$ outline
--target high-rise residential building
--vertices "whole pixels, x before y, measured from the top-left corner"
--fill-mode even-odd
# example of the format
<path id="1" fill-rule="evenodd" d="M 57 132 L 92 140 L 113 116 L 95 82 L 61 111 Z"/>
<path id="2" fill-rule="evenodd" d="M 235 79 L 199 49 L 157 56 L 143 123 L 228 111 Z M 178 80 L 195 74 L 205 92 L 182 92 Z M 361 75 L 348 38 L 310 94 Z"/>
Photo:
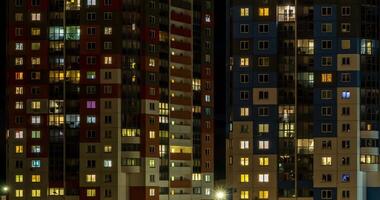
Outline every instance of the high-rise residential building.
<path id="1" fill-rule="evenodd" d="M 379 146 L 380 115 L 379 98 L 379 24 L 379 2 L 372 0 L 284 0 L 280 1 L 264 0 L 230 0 L 230 7 L 230 56 L 233 108 L 231 114 L 230 132 L 227 142 L 227 187 L 232 189 L 234 200 L 252 199 L 303 199 L 374 200 L 380 197 Z"/>
<path id="2" fill-rule="evenodd" d="M 7 11 L 7 32 L 8 36 L 7 51 L 7 183 L 10 189 L 8 193 L 9 199 L 59 199 L 166 200 L 200 200 L 213 199 L 213 142 L 214 138 L 213 117 L 213 25 L 213 0 L 15 0 L 10 2 Z"/>

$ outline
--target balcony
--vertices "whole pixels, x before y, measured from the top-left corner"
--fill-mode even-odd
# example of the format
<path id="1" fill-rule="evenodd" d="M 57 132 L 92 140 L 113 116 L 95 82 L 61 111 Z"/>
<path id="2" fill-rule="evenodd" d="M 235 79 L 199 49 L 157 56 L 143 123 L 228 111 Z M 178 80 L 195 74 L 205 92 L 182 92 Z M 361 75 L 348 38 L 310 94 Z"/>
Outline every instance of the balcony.
<path id="1" fill-rule="evenodd" d="M 171 34 L 180 35 L 178 36 L 189 37 L 189 39 L 192 35 L 192 33 L 190 29 L 187 29 L 182 27 L 178 27 L 174 25 L 172 25 L 171 28 Z"/>
<path id="2" fill-rule="evenodd" d="M 185 179 L 181 179 L 183 180 L 176 180 L 170 181 L 170 187 L 175 188 L 186 188 L 191 187 L 191 182 L 192 184 L 191 180 Z"/>
<path id="3" fill-rule="evenodd" d="M 177 63 L 188 65 L 191 65 L 192 64 L 192 60 L 190 56 L 173 55 L 172 55 L 171 57 L 171 61 Z"/>
<path id="4" fill-rule="evenodd" d="M 191 24 L 192 20 L 191 16 L 183 13 L 178 13 L 174 11 L 172 11 L 171 14 L 171 19 L 177 21 L 189 24 Z"/>
<path id="5" fill-rule="evenodd" d="M 192 115 L 192 112 L 188 111 L 171 111 L 170 113 L 170 117 L 174 118 L 185 119 L 191 119 Z"/>
<path id="6" fill-rule="evenodd" d="M 171 69 L 170 72 L 171 76 L 181 77 L 184 78 L 188 78 L 190 79 L 192 74 L 190 70 L 184 69 Z"/>
<path id="7" fill-rule="evenodd" d="M 170 101 L 171 101 L 172 104 L 185 105 L 191 105 L 192 103 L 192 101 L 190 97 L 171 97 Z"/>
<path id="8" fill-rule="evenodd" d="M 192 6 L 191 3 L 183 0 L 174 0 L 176 1 L 172 1 L 171 4 L 171 5 L 175 7 L 184 9 L 189 10 L 191 10 Z"/>
<path id="9" fill-rule="evenodd" d="M 191 153 L 170 153 L 170 159 L 175 160 L 191 160 L 192 158 L 192 157 Z"/>
<path id="10" fill-rule="evenodd" d="M 187 42 L 175 41 L 171 41 L 171 48 L 173 48 L 187 51 L 191 51 L 191 44 Z"/>
<path id="11" fill-rule="evenodd" d="M 172 90 L 176 90 L 186 92 L 191 92 L 192 90 L 192 85 L 187 83 L 173 83 L 170 85 L 170 89 Z"/>

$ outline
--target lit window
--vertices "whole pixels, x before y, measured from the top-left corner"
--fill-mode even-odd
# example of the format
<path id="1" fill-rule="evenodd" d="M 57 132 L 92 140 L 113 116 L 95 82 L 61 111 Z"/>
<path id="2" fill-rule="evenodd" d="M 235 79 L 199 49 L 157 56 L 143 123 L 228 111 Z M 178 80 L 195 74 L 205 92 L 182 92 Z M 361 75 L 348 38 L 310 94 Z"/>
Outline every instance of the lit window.
<path id="1" fill-rule="evenodd" d="M 18 80 L 23 80 L 23 72 L 16 72 L 15 75 L 15 79 Z"/>
<path id="2" fill-rule="evenodd" d="M 249 116 L 249 108 L 245 107 L 241 108 L 240 109 L 240 116 Z"/>
<path id="3" fill-rule="evenodd" d="M 24 132 L 21 130 L 16 130 L 15 134 L 15 138 L 18 139 L 22 139 L 24 136 Z"/>
<path id="4" fill-rule="evenodd" d="M 112 146 L 110 145 L 105 145 L 104 147 L 104 151 L 105 153 L 109 153 L 112 152 Z"/>
<path id="5" fill-rule="evenodd" d="M 41 167 L 41 161 L 39 160 L 32 160 L 31 163 L 32 168 L 37 168 Z"/>
<path id="6" fill-rule="evenodd" d="M 150 188 L 149 191 L 149 196 L 155 196 L 155 189 L 154 188 Z"/>
<path id="7" fill-rule="evenodd" d="M 211 22 L 211 16 L 208 14 L 206 14 L 205 17 L 205 22 L 209 22 L 207 23 Z"/>
<path id="8" fill-rule="evenodd" d="M 104 57 L 104 64 L 112 64 L 112 57 L 111 56 L 108 56 Z"/>
<path id="9" fill-rule="evenodd" d="M 96 107 L 96 101 L 87 101 L 87 109 L 95 109 Z"/>
<path id="10" fill-rule="evenodd" d="M 259 160 L 259 165 L 262 166 L 268 166 L 269 164 L 269 158 L 267 157 L 260 157 Z"/>
<path id="11" fill-rule="evenodd" d="M 350 92 L 351 91 L 342 91 L 341 96 L 342 99 L 350 99 L 350 95 L 351 97 Z"/>
<path id="12" fill-rule="evenodd" d="M 15 192 L 15 197 L 23 197 L 23 190 L 21 189 L 16 189 Z"/>
<path id="13" fill-rule="evenodd" d="M 268 199 L 269 197 L 269 191 L 259 191 L 259 199 Z"/>
<path id="14" fill-rule="evenodd" d="M 39 145 L 32 145 L 31 148 L 31 152 L 34 153 L 40 153 L 41 151 L 41 146 Z"/>
<path id="15" fill-rule="evenodd" d="M 155 168 L 155 160 L 149 160 L 149 167 L 151 168 Z"/>
<path id="16" fill-rule="evenodd" d="M 25 88 L 21 87 L 16 87 L 15 90 L 15 94 L 18 95 L 22 95 L 24 90 L 23 89 Z"/>
<path id="17" fill-rule="evenodd" d="M 32 57 L 31 60 L 31 64 L 34 65 L 40 65 L 41 62 L 40 57 Z"/>
<path id="18" fill-rule="evenodd" d="M 240 199 L 245 199 L 243 200 L 248 199 L 249 199 L 249 191 L 241 191 L 240 194 Z"/>
<path id="19" fill-rule="evenodd" d="M 31 28 L 31 35 L 34 36 L 39 36 L 40 34 L 40 28 Z"/>
<path id="20" fill-rule="evenodd" d="M 344 49 L 350 49 L 351 48 L 350 41 L 351 40 L 341 40 L 341 48 Z"/>
<path id="21" fill-rule="evenodd" d="M 15 45 L 15 50 L 17 50 L 22 51 L 24 48 L 24 44 L 20 42 L 17 42 Z"/>
<path id="22" fill-rule="evenodd" d="M 32 139 L 39 139 L 40 137 L 40 131 L 32 131 Z"/>
<path id="23" fill-rule="evenodd" d="M 89 197 L 95 197 L 96 195 L 96 189 L 87 189 L 86 192 L 86 196 Z"/>
<path id="24" fill-rule="evenodd" d="M 245 57 L 244 58 L 240 58 L 240 67 L 248 67 L 249 65 L 249 58 Z"/>
<path id="25" fill-rule="evenodd" d="M 23 59 L 24 61 L 23 57 L 16 57 L 15 60 L 15 65 L 19 66 L 22 65 L 23 65 Z"/>
<path id="26" fill-rule="evenodd" d="M 109 168 L 112 167 L 112 160 L 104 160 L 104 166 L 105 168 Z"/>
<path id="27" fill-rule="evenodd" d="M 38 42 L 33 42 L 35 43 L 31 43 L 31 49 L 34 50 L 40 50 L 40 43 Z"/>
<path id="28" fill-rule="evenodd" d="M 31 116 L 31 122 L 32 124 L 36 124 L 37 125 L 41 123 L 41 116 Z"/>
<path id="29" fill-rule="evenodd" d="M 96 0 L 87 0 L 87 6 L 95 6 L 96 4 Z"/>
<path id="30" fill-rule="evenodd" d="M 96 79 L 96 72 L 94 71 L 88 71 L 86 74 L 87 79 L 92 80 Z"/>
<path id="31" fill-rule="evenodd" d="M 211 182 L 211 177 L 212 176 L 208 175 L 203 176 L 206 178 L 204 178 L 205 182 Z"/>
<path id="32" fill-rule="evenodd" d="M 269 8 L 259 8 L 259 16 L 269 16 Z"/>
<path id="33" fill-rule="evenodd" d="M 96 182 L 96 175 L 94 174 L 87 174 L 86 177 L 86 182 Z"/>
<path id="34" fill-rule="evenodd" d="M 18 183 L 22 183 L 23 181 L 23 175 L 15 175 L 15 182 Z"/>
<path id="35" fill-rule="evenodd" d="M 259 124 L 259 133 L 269 133 L 269 124 Z"/>
<path id="36" fill-rule="evenodd" d="M 249 164 L 249 158 L 247 157 L 241 157 L 240 160 L 240 165 L 243 166 L 248 166 Z"/>
<path id="37" fill-rule="evenodd" d="M 205 188 L 205 195 L 211 195 L 211 188 Z"/>
<path id="38" fill-rule="evenodd" d="M 15 148 L 15 153 L 23 153 L 23 146 L 21 145 L 16 145 Z"/>
<path id="39" fill-rule="evenodd" d="M 155 59 L 150 58 L 149 61 L 149 66 L 151 67 L 155 67 Z"/>
<path id="40" fill-rule="evenodd" d="M 248 183 L 249 181 L 249 174 L 240 174 L 240 182 L 243 183 Z"/>
<path id="41" fill-rule="evenodd" d="M 41 19 L 41 14 L 39 13 L 31 13 L 31 20 L 34 21 L 40 21 Z"/>
<path id="42" fill-rule="evenodd" d="M 149 131 L 149 137 L 150 139 L 154 139 L 155 137 L 155 131 Z"/>
<path id="43" fill-rule="evenodd" d="M 107 35 L 112 35 L 112 27 L 105 27 L 104 30 L 104 34 Z"/>
<path id="44" fill-rule="evenodd" d="M 64 189 L 62 188 L 49 188 L 48 191 L 48 195 L 51 196 L 63 196 L 64 194 Z"/>
<path id="45" fill-rule="evenodd" d="M 331 166 L 332 164 L 332 158 L 330 157 L 322 157 L 321 160 L 321 164 L 324 166 Z"/>
<path id="46" fill-rule="evenodd" d="M 332 74 L 330 73 L 322 73 L 321 76 L 321 82 L 324 83 L 331 83 L 332 81 Z"/>
<path id="47" fill-rule="evenodd" d="M 269 141 L 259 141 L 259 149 L 269 149 Z"/>
<path id="48" fill-rule="evenodd" d="M 240 16 L 249 16 L 249 8 L 241 8 L 240 11 Z"/>
<path id="49" fill-rule="evenodd" d="M 259 174 L 258 179 L 259 182 L 269 182 L 269 174 Z"/>
<path id="50" fill-rule="evenodd" d="M 89 115 L 91 116 L 87 116 L 87 123 L 90 124 L 95 124 L 96 122 L 96 116 L 95 116 Z"/>
<path id="51" fill-rule="evenodd" d="M 32 101 L 31 104 L 31 109 L 36 110 L 40 109 L 41 107 L 41 102 L 39 101 Z"/>
<path id="52" fill-rule="evenodd" d="M 192 180 L 199 181 L 203 178 L 202 177 L 200 173 L 193 173 L 192 176 Z"/>
<path id="53" fill-rule="evenodd" d="M 249 141 L 240 141 L 240 149 L 249 149 Z"/>
<path id="54" fill-rule="evenodd" d="M 34 183 L 40 182 L 41 180 L 41 176 L 39 175 L 32 175 L 31 177 L 31 181 Z"/>

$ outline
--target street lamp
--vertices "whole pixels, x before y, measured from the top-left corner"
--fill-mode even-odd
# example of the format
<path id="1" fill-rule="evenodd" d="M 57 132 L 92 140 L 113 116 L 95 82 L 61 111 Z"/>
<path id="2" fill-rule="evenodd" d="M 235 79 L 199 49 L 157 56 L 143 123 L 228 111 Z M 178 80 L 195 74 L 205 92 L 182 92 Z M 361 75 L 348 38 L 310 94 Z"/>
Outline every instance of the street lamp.
<path id="1" fill-rule="evenodd" d="M 3 192 L 6 193 L 9 191 L 9 187 L 7 186 L 3 186 L 2 189 Z"/>
<path id="2" fill-rule="evenodd" d="M 227 195 L 225 190 L 222 190 L 220 189 L 216 191 L 215 194 L 216 200 L 225 200 Z"/>

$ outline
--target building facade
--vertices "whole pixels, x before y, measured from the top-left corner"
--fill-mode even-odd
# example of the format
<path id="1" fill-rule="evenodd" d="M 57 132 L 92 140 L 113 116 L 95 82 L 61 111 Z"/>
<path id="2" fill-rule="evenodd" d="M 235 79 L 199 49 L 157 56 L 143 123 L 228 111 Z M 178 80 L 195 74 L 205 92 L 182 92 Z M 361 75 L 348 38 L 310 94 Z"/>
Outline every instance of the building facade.
<path id="1" fill-rule="evenodd" d="M 123 200 L 150 199 L 197 199 L 201 200 L 212 199 L 213 187 L 213 142 L 214 138 L 213 117 L 213 0 L 16 0 L 9 3 L 7 11 L 7 116 L 7 183 L 10 189 L 8 195 L 9 199 L 118 199 Z"/>
<path id="2" fill-rule="evenodd" d="M 230 59 L 232 87 L 232 105 L 230 133 L 226 143 L 227 187 L 231 188 L 233 199 L 343 199 L 353 199 L 376 200 L 380 194 L 379 151 L 379 26 L 379 2 L 368 0 L 325 1 L 321 0 L 286 0 L 280 1 L 260 0 L 256 1 L 238 0 L 230 0 Z"/>

